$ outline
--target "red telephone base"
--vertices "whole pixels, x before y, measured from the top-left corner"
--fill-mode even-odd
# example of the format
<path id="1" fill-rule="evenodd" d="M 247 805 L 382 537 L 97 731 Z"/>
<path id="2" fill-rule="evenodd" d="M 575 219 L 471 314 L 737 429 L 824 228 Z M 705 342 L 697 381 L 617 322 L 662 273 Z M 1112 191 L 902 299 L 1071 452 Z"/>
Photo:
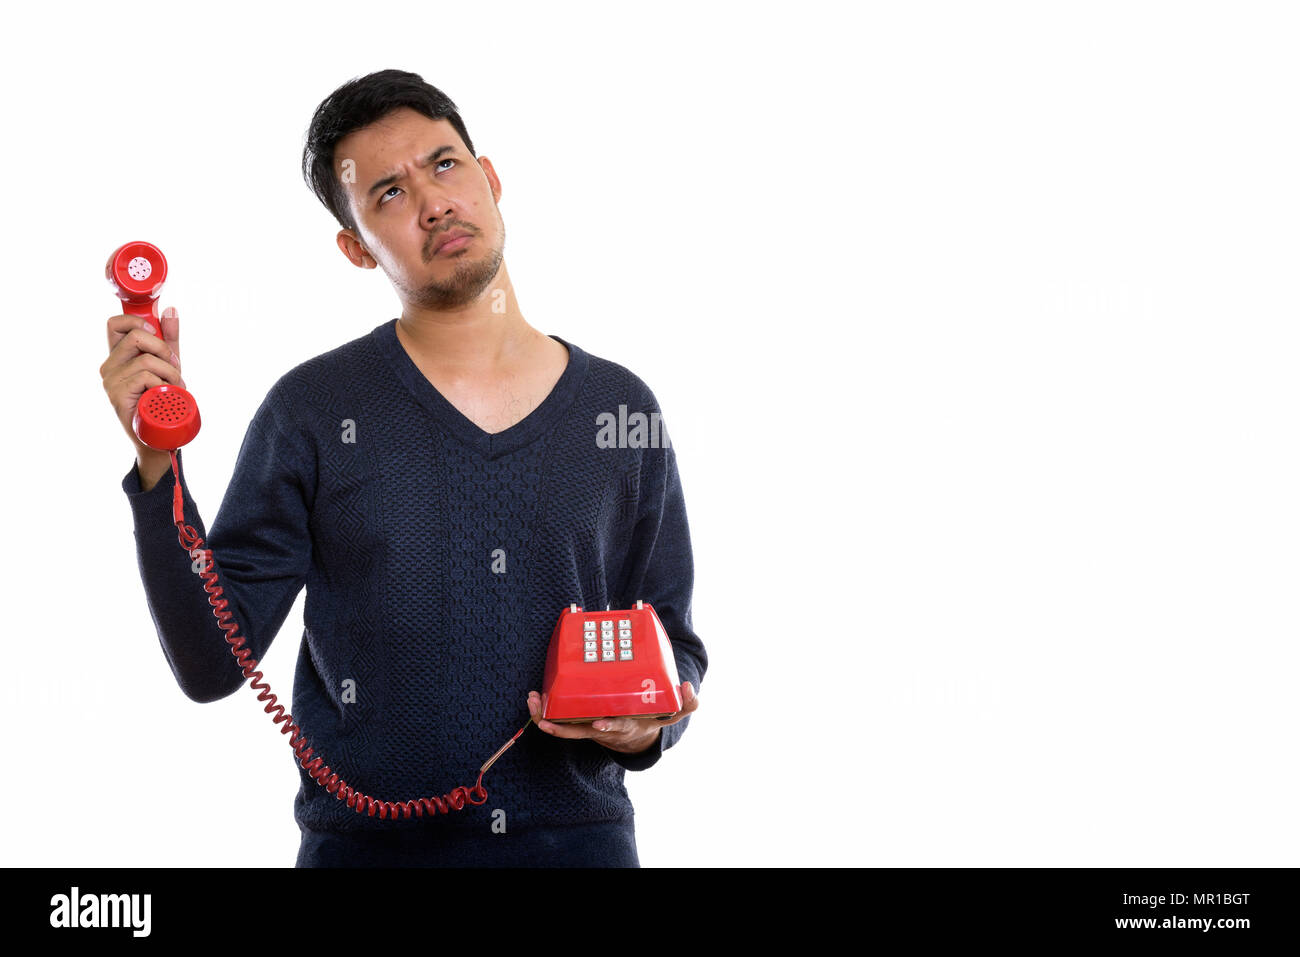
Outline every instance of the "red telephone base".
<path id="1" fill-rule="evenodd" d="M 559 723 L 589 722 L 603 717 L 667 717 L 683 709 L 678 674 L 668 635 L 651 605 L 638 600 L 636 608 L 589 613 L 574 604 L 562 612 L 554 630 L 548 652 L 542 692 L 542 719 Z"/>

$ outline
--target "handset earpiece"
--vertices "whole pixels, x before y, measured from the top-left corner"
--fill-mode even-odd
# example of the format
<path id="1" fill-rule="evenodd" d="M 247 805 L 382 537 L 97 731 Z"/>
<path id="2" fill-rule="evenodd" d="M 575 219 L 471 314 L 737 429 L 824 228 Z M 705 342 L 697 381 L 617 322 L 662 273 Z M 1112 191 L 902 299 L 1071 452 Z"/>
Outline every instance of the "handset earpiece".
<path id="1" fill-rule="evenodd" d="M 158 298 L 167 276 L 167 262 L 160 249 L 149 242 L 137 241 L 124 244 L 111 254 L 106 265 L 106 278 L 122 304 L 124 313 L 148 319 L 162 339 L 162 327 L 158 307 Z M 140 396 L 133 422 L 134 431 L 142 443 L 157 450 L 171 451 L 188 444 L 198 433 L 201 424 L 197 402 L 187 390 L 170 383 L 150 388 Z"/>

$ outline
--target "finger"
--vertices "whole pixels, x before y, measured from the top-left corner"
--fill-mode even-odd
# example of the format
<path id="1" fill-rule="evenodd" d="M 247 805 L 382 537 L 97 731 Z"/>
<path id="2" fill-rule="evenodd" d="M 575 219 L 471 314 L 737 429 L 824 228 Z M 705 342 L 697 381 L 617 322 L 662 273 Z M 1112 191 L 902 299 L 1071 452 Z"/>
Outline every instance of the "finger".
<path id="1" fill-rule="evenodd" d="M 141 354 L 150 354 L 168 362 L 172 362 L 172 354 L 164 342 L 140 327 L 127 330 L 120 338 L 101 367 L 101 375 L 107 378 Z M 179 368 L 178 361 L 171 363 Z"/>
<path id="2" fill-rule="evenodd" d="M 690 682 L 684 682 L 682 686 L 684 709 L 688 713 L 698 710 L 699 705 L 699 698 Z"/>
<path id="3" fill-rule="evenodd" d="M 143 317 L 124 314 L 120 314 L 109 318 L 107 325 L 107 331 L 108 347 L 110 351 L 115 347 L 125 333 L 135 328 L 143 328 L 151 334 L 157 329 L 151 322 Z"/>
<path id="4" fill-rule="evenodd" d="M 146 368 L 117 381 L 111 390 L 107 388 L 114 408 L 119 415 L 134 411 L 140 397 L 147 389 L 164 384 L 165 381 Z"/>
<path id="5" fill-rule="evenodd" d="M 594 738 L 599 736 L 592 728 L 590 724 L 585 723 L 573 724 L 560 724 L 544 720 L 538 720 L 537 725 L 539 729 L 555 737 L 569 739 Z"/>
<path id="6" fill-rule="evenodd" d="M 592 728 L 596 731 L 615 735 L 628 733 L 637 730 L 637 723 L 631 718 L 603 718 L 592 722 Z"/>
<path id="7" fill-rule="evenodd" d="M 699 699 L 690 682 L 684 682 L 681 686 L 683 701 L 683 706 L 680 711 L 666 718 L 657 719 L 665 726 L 677 723 L 698 709 L 699 705 Z"/>
<path id="8" fill-rule="evenodd" d="M 185 379 L 181 375 L 181 362 L 157 335 L 152 335 L 141 329 L 132 329 L 124 334 L 99 368 L 99 372 L 104 381 L 104 386 L 107 390 L 110 382 L 129 373 L 132 362 L 144 355 L 154 356 L 171 365 L 174 372 L 165 372 L 151 364 L 159 376 L 174 385 L 178 385 L 185 389 Z"/>
<path id="9" fill-rule="evenodd" d="M 683 703 L 683 711 L 688 713 L 698 708 L 698 697 L 691 683 L 689 681 L 683 682 L 680 687 Z"/>
<path id="10" fill-rule="evenodd" d="M 177 363 L 179 368 L 179 319 L 178 312 L 175 307 L 170 306 L 163 310 L 161 321 L 163 340 L 170 350 L 177 358 Z"/>
<path id="11" fill-rule="evenodd" d="M 167 384 L 165 380 L 148 369 L 141 369 L 105 387 L 113 408 L 120 419 L 137 411 L 140 399 L 146 390 Z"/>
<path id="12" fill-rule="evenodd" d="M 138 353 L 130 356 L 128 349 L 113 355 L 100 367 L 103 387 L 110 395 L 120 388 L 120 383 L 135 375 L 142 369 L 148 369 L 158 380 L 155 384 L 160 385 L 166 383 L 186 388 L 184 380 L 175 364 L 152 353 Z"/>
<path id="13" fill-rule="evenodd" d="M 106 390 L 112 391 L 115 383 L 127 380 L 142 370 L 146 370 L 159 380 L 156 384 L 166 383 L 183 386 L 179 370 L 169 362 L 151 354 L 142 354 L 133 359 L 105 381 Z"/>

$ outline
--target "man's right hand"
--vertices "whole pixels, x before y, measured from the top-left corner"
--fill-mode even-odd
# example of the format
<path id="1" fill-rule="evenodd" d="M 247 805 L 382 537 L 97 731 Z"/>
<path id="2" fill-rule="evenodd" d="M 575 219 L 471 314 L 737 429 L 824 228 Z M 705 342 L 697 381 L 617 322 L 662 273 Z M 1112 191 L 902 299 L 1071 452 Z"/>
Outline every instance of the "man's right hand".
<path id="1" fill-rule="evenodd" d="M 103 385 L 112 406 L 136 451 L 137 468 L 143 492 L 152 489 L 170 468 L 169 452 L 152 449 L 139 440 L 133 429 L 133 420 L 141 394 L 154 386 L 172 384 L 186 388 L 180 373 L 179 346 L 179 321 L 175 308 L 167 307 L 161 319 L 163 338 L 156 336 L 147 318 L 123 314 L 111 317 L 107 324 L 109 356 L 100 368 Z"/>

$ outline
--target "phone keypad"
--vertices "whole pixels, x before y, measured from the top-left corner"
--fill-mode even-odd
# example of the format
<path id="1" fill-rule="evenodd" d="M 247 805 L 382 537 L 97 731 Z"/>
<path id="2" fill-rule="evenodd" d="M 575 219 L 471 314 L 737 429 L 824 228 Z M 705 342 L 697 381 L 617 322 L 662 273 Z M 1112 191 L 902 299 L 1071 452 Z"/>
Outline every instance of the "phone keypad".
<path id="1" fill-rule="evenodd" d="M 612 620 L 590 621 L 583 621 L 584 661 L 589 663 L 633 660 L 633 652 L 631 619 L 621 619 L 616 622 Z"/>

